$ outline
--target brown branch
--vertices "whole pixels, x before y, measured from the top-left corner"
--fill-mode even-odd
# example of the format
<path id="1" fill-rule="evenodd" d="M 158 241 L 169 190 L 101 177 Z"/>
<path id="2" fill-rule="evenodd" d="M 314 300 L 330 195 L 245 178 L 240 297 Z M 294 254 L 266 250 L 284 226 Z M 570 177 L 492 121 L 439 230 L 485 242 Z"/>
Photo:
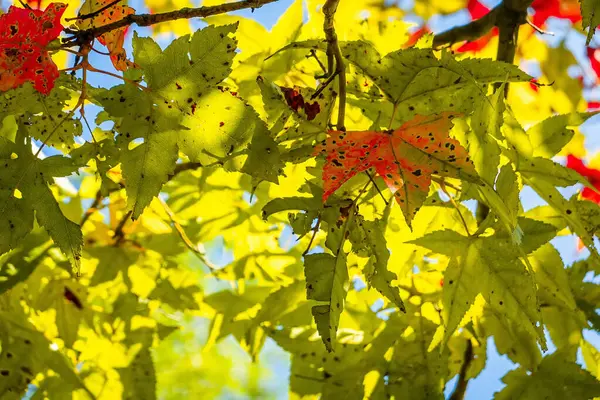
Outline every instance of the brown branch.
<path id="1" fill-rule="evenodd" d="M 141 27 L 154 25 L 160 23 L 182 19 L 201 18 L 249 8 L 253 10 L 267 4 L 279 1 L 277 0 L 241 0 L 236 2 L 217 5 L 194 8 L 190 8 L 186 7 L 179 10 L 161 13 L 151 14 L 132 14 L 127 16 L 122 19 L 106 25 L 76 32 L 75 37 L 82 40 L 70 40 L 67 46 L 72 46 L 79 45 L 81 41 L 86 42 L 91 38 L 100 36 L 108 32 L 134 24 Z"/>
<path id="2" fill-rule="evenodd" d="M 116 244 L 120 244 L 123 240 L 125 235 L 124 230 L 124 228 L 128 220 L 131 216 L 133 212 L 131 209 L 130 211 L 126 212 L 118 224 L 113 235 L 113 239 L 114 239 Z"/>
<path id="3" fill-rule="evenodd" d="M 520 25 L 527 23 L 527 9 L 533 0 L 505 0 L 485 15 L 465 25 L 459 26 L 438 34 L 434 37 L 433 46 L 435 48 L 445 45 L 449 45 L 463 41 L 473 41 L 487 34 L 492 28 L 497 27 L 500 29 L 500 40 L 499 49 L 507 50 L 511 47 L 506 45 L 511 41 L 516 42 L 516 35 L 512 34 L 514 26 L 517 32 Z M 502 58 L 497 58 L 501 61 L 511 62 L 514 57 L 509 61 Z M 510 54 L 506 54 L 506 58 L 509 58 Z"/>
<path id="4" fill-rule="evenodd" d="M 103 198 L 102 194 L 101 189 L 97 191 L 95 198 L 93 202 L 88 209 L 87 209 L 82 218 L 79 224 L 81 228 L 89 218 L 98 208 Z"/>
<path id="5" fill-rule="evenodd" d="M 173 174 L 169 175 L 168 178 L 169 181 L 175 177 L 177 175 L 182 172 L 190 170 L 195 170 L 200 168 L 204 166 L 199 162 L 186 162 L 188 163 L 177 164 L 174 170 Z"/>
<path id="6" fill-rule="evenodd" d="M 458 42 L 475 40 L 487 34 L 491 29 L 497 25 L 497 20 L 502 18 L 503 8 L 501 4 L 482 17 L 464 25 L 456 27 L 435 35 L 433 42 L 433 47 L 436 48 L 446 45 L 450 45 Z"/>
<path id="7" fill-rule="evenodd" d="M 122 1 L 123 0 L 115 0 L 97 10 L 94 11 L 87 14 L 79 15 L 76 17 L 70 18 L 66 18 L 65 21 L 82 20 L 89 19 L 94 17 L 100 14 L 100 13 Z"/>
<path id="8" fill-rule="evenodd" d="M 460 370 L 457 384 L 453 393 L 449 398 L 449 400 L 463 400 L 466 392 L 468 381 L 466 376 L 469 368 L 473 359 L 473 346 L 471 340 L 467 338 L 466 345 L 464 356 L 464 361 L 462 365 Z"/>
<path id="9" fill-rule="evenodd" d="M 336 32 L 334 26 L 334 18 L 340 0 L 327 0 L 323 6 L 324 22 L 323 27 L 327 43 L 327 51 L 329 72 L 330 76 L 334 74 L 338 75 L 339 102 L 338 117 L 336 124 L 337 129 L 341 131 L 345 130 L 346 87 L 346 77 L 344 60 L 340 49 Z M 333 70 L 333 61 L 335 61 L 335 70 Z"/>

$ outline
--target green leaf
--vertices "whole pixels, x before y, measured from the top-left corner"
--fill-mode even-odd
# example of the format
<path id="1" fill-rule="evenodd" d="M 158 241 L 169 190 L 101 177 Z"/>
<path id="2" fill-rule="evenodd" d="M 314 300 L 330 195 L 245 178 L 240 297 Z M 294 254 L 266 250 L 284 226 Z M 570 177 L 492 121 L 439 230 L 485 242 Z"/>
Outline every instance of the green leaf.
<path id="1" fill-rule="evenodd" d="M 193 285 L 182 287 L 174 287 L 170 280 L 166 279 L 161 279 L 147 298 L 152 299 L 159 300 L 163 303 L 168 305 L 177 310 L 187 310 L 185 309 L 196 310 L 199 308 L 195 295 L 201 290 L 198 286 Z"/>
<path id="2" fill-rule="evenodd" d="M 142 213 L 144 209 L 160 191 L 163 185 L 173 173 L 178 156 L 177 131 L 179 124 L 177 118 L 168 116 L 163 107 L 154 103 L 158 102 L 153 95 L 130 84 L 124 84 L 111 89 L 101 100 L 106 110 L 114 117 L 118 117 L 120 121 L 115 128 L 119 133 L 117 140 L 117 145 L 121 152 L 120 156 L 123 174 L 125 179 L 128 202 L 128 207 L 132 212 L 132 218 L 137 219 Z"/>
<path id="3" fill-rule="evenodd" d="M 529 375 L 523 367 L 512 371 L 505 375 L 502 380 L 507 385 L 502 391 L 495 394 L 494 400 L 523 399 L 530 399 L 567 398 L 575 400 L 586 400 L 600 395 L 600 382 L 574 362 L 568 360 L 563 352 L 558 351 L 543 358 L 538 368 Z"/>
<path id="4" fill-rule="evenodd" d="M 496 181 L 496 191 L 503 201 L 509 214 L 510 221 L 516 221 L 520 210 L 520 200 L 519 196 L 520 192 L 519 181 L 515 172 L 510 164 L 507 164 L 502 167 Z"/>
<path id="5" fill-rule="evenodd" d="M 550 183 L 543 179 L 536 177 L 529 177 L 523 174 L 524 182 L 533 188 L 539 196 L 543 198 L 547 203 L 560 213 L 573 233 L 577 234 L 589 250 L 594 258 L 598 260 L 600 256 L 597 251 L 592 237 L 588 231 L 586 226 L 580 218 L 577 206 L 574 202 L 577 201 L 575 195 L 570 201 L 566 200 L 558 190 Z"/>
<path id="6" fill-rule="evenodd" d="M 364 271 L 368 284 L 377 290 L 390 301 L 398 307 L 401 311 L 405 312 L 405 307 L 400 295 L 398 287 L 392 286 L 392 281 L 398 279 L 396 274 L 388 270 L 388 264 L 390 253 L 386 246 L 386 240 L 384 234 L 384 229 L 380 220 L 372 221 L 364 220 L 360 215 L 356 219 L 356 223 L 361 234 L 359 238 L 360 242 L 352 243 L 359 250 L 366 250 L 366 255 L 369 259 Z"/>
<path id="7" fill-rule="evenodd" d="M 581 345 L 582 353 L 585 364 L 586 369 L 593 375 L 598 378 L 600 374 L 600 352 L 589 342 L 583 339 Z"/>
<path id="8" fill-rule="evenodd" d="M 50 342 L 28 322 L 24 316 L 6 312 L 0 310 L 0 341 L 2 348 L 0 355 L 0 397 L 7 400 L 16 399 L 21 399 L 27 387 L 37 374 L 49 368 L 58 373 L 64 382 L 78 388 L 84 388 L 90 396 L 94 397 L 84 386 L 79 377 L 63 355 L 50 349 Z"/>
<path id="9" fill-rule="evenodd" d="M 527 131 L 533 150 L 532 156 L 537 157 L 545 157 L 549 158 L 555 156 L 572 138 L 575 132 L 570 127 L 578 126 L 597 113 L 577 113 L 556 115 L 543 120 L 527 130 Z"/>
<path id="10" fill-rule="evenodd" d="M 495 91 L 495 93 L 488 97 L 487 101 L 480 101 L 471 118 L 471 130 L 466 135 L 467 149 L 471 158 L 480 177 L 490 184 L 493 184 L 496 176 L 500 159 L 500 149 L 495 139 L 501 137 L 500 128 L 503 124 L 504 100 L 504 85 Z"/>
<path id="11" fill-rule="evenodd" d="M 156 399 L 156 374 L 151 352 L 149 348 L 142 348 L 136 355 L 127 368 L 122 368 L 118 370 L 123 386 L 123 399 L 135 400 L 136 399 L 146 399 L 151 400 Z"/>
<path id="12" fill-rule="evenodd" d="M 525 159 L 527 160 L 521 159 L 517 165 L 517 171 L 528 178 L 532 178 L 538 180 L 543 180 L 555 186 L 560 186 L 565 187 L 573 185 L 577 183 L 581 183 L 587 186 L 590 186 L 589 182 L 578 174 L 577 172 L 569 168 L 567 168 L 546 158 L 536 157 L 535 158 Z"/>
<path id="13" fill-rule="evenodd" d="M 19 247 L 11 251 L 0 256 L 0 294 L 1 294 L 12 288 L 17 284 L 26 280 L 47 255 L 52 245 L 46 234 L 39 231 L 34 231 L 21 241 Z"/>
<path id="14" fill-rule="evenodd" d="M 254 319 L 255 323 L 260 323 L 266 321 L 270 321 L 271 324 L 275 324 L 285 315 L 297 309 L 305 303 L 304 292 L 303 288 L 304 282 L 298 280 L 287 286 L 283 286 L 271 293 L 269 295 L 262 304 L 261 309 Z"/>
<path id="15" fill-rule="evenodd" d="M 600 25 L 600 2 L 597 0 L 580 0 L 581 8 L 582 21 L 582 25 L 584 29 L 589 28 L 587 35 L 586 41 L 586 45 L 589 45 L 598 25 Z"/>
<path id="16" fill-rule="evenodd" d="M 497 82 L 528 81 L 531 77 L 510 64 L 484 59 L 468 59 L 457 61 L 445 52 L 440 59 L 436 58 L 432 49 L 423 49 L 411 48 L 392 52 L 382 57 L 372 45 L 364 41 L 340 42 L 341 51 L 344 58 L 355 65 L 379 87 L 388 99 L 397 109 L 397 115 L 400 121 L 408 120 L 418 114 L 425 115 L 450 110 L 467 113 L 471 111 L 476 103 L 475 99 L 483 96 L 481 85 Z M 293 43 L 278 51 L 299 48 L 325 50 L 327 45 L 322 41 L 311 40 L 311 41 Z"/>
<path id="17" fill-rule="evenodd" d="M 7 92 L 0 96 L 0 122 L 8 115 L 15 115 L 19 124 L 25 123 L 25 129 L 31 137 L 61 150 L 67 153 L 75 147 L 74 137 L 82 135 L 82 126 L 79 119 L 74 119 L 72 113 L 70 115 L 66 109 L 66 102 L 72 99 L 73 93 L 61 85 L 67 83 L 68 77 L 62 76 L 57 81 L 52 91 L 46 96 L 39 93 L 29 84 Z"/>
<path id="18" fill-rule="evenodd" d="M 321 94 L 314 99 L 315 90 L 308 88 L 281 88 L 259 76 L 257 82 L 262 94 L 262 98 L 267 117 L 267 123 L 269 128 L 277 138 L 278 142 L 298 140 L 295 146 L 305 143 L 311 144 L 312 140 L 323 139 L 328 127 L 331 112 L 335 103 L 336 93 L 332 86 L 327 87 Z M 284 97 L 283 90 L 295 90 L 298 96 L 302 96 L 303 102 L 314 107 L 318 106 L 318 112 L 307 114 L 306 107 L 291 108 Z"/>
<path id="19" fill-rule="evenodd" d="M 452 231 L 443 231 L 430 234 L 410 242 L 452 257 L 444 275 L 443 298 L 443 317 L 445 329 L 444 341 L 446 341 L 459 325 L 463 317 L 474 302 L 477 295 L 481 293 L 490 307 L 496 310 L 504 317 L 522 325 L 528 333 L 539 340 L 541 345 L 546 346 L 542 327 L 538 325 L 540 318 L 536 300 L 535 286 L 531 276 L 519 258 L 519 254 L 512 243 L 506 243 L 492 236 L 483 238 L 465 237 Z"/>
<path id="20" fill-rule="evenodd" d="M 496 348 L 499 354 L 505 355 L 514 362 L 529 370 L 533 370 L 539 363 L 542 358 L 540 348 L 535 338 L 518 322 L 506 319 L 496 309 L 486 308 L 479 322 L 482 330 L 486 336 L 493 336 Z"/>
<path id="21" fill-rule="evenodd" d="M 323 253 L 306 255 L 304 259 L 307 295 L 308 299 L 327 303 L 322 305 L 316 305 L 312 307 L 312 313 L 316 323 L 320 335 L 328 351 L 333 351 L 335 345 L 336 335 L 339 324 L 340 316 L 343 310 L 346 296 L 348 281 L 348 272 L 346 262 L 346 256 L 344 252 L 340 250 L 336 256 Z"/>
<path id="22" fill-rule="evenodd" d="M 544 222 L 524 217 L 518 217 L 518 225 L 522 228 L 523 234 L 522 240 L 519 246 L 526 255 L 534 251 L 555 237 L 557 233 L 558 229 L 554 226 Z M 494 236 L 497 240 L 501 240 L 508 245 L 512 243 L 512 238 L 505 230 L 497 229 Z"/>
<path id="23" fill-rule="evenodd" d="M 78 337 L 78 332 L 80 324 L 82 320 L 85 306 L 85 287 L 75 282 L 68 282 L 60 280 L 51 280 L 44 288 L 37 298 L 37 310 L 44 311 L 52 308 L 56 310 L 56 324 L 59 336 L 64 341 L 65 347 L 72 348 Z"/>
<path id="24" fill-rule="evenodd" d="M 15 144 L 4 138 L 0 138 L 0 165 L 5 165 L 0 171 L 0 181 L 2 185 L 0 189 L 0 254 L 15 247 L 32 230 L 34 211 L 39 224 L 44 227 L 51 237 L 61 250 L 71 261 L 74 266 L 78 271 L 83 239 L 79 226 L 64 216 L 48 185 L 48 179 L 54 175 L 54 171 L 33 155 L 29 147 L 24 143 Z"/>
<path id="25" fill-rule="evenodd" d="M 267 219 L 270 216 L 278 212 L 292 210 L 318 211 L 323 209 L 323 204 L 321 199 L 317 197 L 290 197 L 288 198 L 279 198 L 269 201 L 263 208 L 262 213 L 263 219 Z"/>

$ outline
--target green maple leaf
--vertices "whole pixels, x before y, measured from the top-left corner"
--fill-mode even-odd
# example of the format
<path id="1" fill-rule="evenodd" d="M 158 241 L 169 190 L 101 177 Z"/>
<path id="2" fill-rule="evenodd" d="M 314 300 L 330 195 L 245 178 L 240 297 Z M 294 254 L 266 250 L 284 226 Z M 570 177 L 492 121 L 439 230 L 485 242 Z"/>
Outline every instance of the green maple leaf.
<path id="1" fill-rule="evenodd" d="M 78 270 L 83 239 L 79 226 L 65 217 L 51 191 L 49 185 L 53 177 L 68 174 L 77 167 L 68 167 L 72 160 L 63 157 L 59 160 L 41 160 L 32 154 L 31 149 L 26 143 L 22 142 L 22 137 L 18 136 L 18 143 L 14 143 L 0 136 L 0 163 L 3 167 L 0 171 L 0 240 L 0 254 L 16 247 L 19 243 L 33 228 L 34 215 L 40 225 L 44 227 L 56 244 Z"/>
<path id="2" fill-rule="evenodd" d="M 120 85 L 105 93 L 100 100 L 111 116 L 117 119 L 117 144 L 121 150 L 121 160 L 128 198 L 128 206 L 132 211 L 132 218 L 137 219 L 144 209 L 160 191 L 163 185 L 173 173 L 180 151 L 187 155 L 190 160 L 205 165 L 222 164 L 226 169 L 246 172 L 260 179 L 276 181 L 279 162 L 279 151 L 268 130 L 256 113 L 241 100 L 218 84 L 228 76 L 235 53 L 236 41 L 231 35 L 236 31 L 236 24 L 217 27 L 211 26 L 198 31 L 193 36 L 186 35 L 174 40 L 164 51 L 150 38 L 134 37 L 134 61 L 142 68 L 147 89 L 141 89 L 130 84 Z"/>
<path id="3" fill-rule="evenodd" d="M 348 280 L 348 272 L 346 262 L 346 255 L 341 250 L 337 255 L 325 254 L 313 254 L 305 256 L 304 264 L 305 268 L 307 295 L 308 299 L 326 303 L 327 304 L 316 305 L 312 307 L 312 314 L 317 325 L 317 328 L 326 347 L 329 351 L 333 351 L 334 346 L 341 313 L 342 313 L 346 296 L 346 287 Z"/>
<path id="4" fill-rule="evenodd" d="M 486 59 L 466 59 L 458 61 L 447 52 L 442 52 L 441 58 L 436 57 L 432 49 L 422 49 L 412 48 L 395 51 L 383 56 L 369 43 L 364 41 L 340 42 L 341 51 L 344 58 L 357 67 L 376 84 L 385 96 L 385 101 L 374 101 L 376 112 L 381 112 L 384 119 L 388 116 L 395 121 L 404 121 L 412 118 L 416 115 L 428 115 L 450 110 L 469 114 L 477 103 L 484 100 L 485 94 L 482 85 L 498 82 L 513 82 L 526 81 L 533 79 L 513 65 Z M 318 40 L 290 43 L 278 52 L 290 49 L 326 50 L 326 42 Z"/>
<path id="5" fill-rule="evenodd" d="M 534 372 L 530 374 L 522 367 L 512 371 L 505 375 L 502 380 L 507 385 L 501 392 L 497 392 L 494 397 L 495 400 L 522 399 L 539 400 L 553 398 L 567 398 L 577 400 L 585 400 L 600 396 L 600 382 L 577 364 L 568 360 L 566 353 L 558 351 L 545 357 Z"/>
<path id="6" fill-rule="evenodd" d="M 589 28 L 586 40 L 586 45 L 589 45 L 598 25 L 600 25 L 600 2 L 597 0 L 580 0 L 581 7 L 582 23 L 584 29 Z"/>
<path id="7" fill-rule="evenodd" d="M 443 315 L 445 329 L 444 342 L 448 339 L 459 325 L 465 314 L 474 302 L 477 295 L 481 293 L 488 305 L 498 311 L 502 316 L 522 325 L 529 334 L 537 337 L 542 347 L 546 345 L 542 328 L 539 324 L 540 315 L 537 305 L 537 297 L 533 278 L 519 258 L 520 254 L 511 242 L 499 239 L 493 236 L 481 238 L 463 236 L 453 231 L 446 230 L 434 232 L 411 242 L 452 258 L 444 274 L 443 301 L 444 306 Z"/>
<path id="8" fill-rule="evenodd" d="M 0 382 L 0 397 L 9 400 L 21 399 L 30 382 L 34 379 L 37 374 L 48 369 L 54 370 L 65 384 L 84 389 L 90 397 L 95 397 L 84 385 L 74 368 L 60 352 L 51 350 L 50 343 L 43 334 L 35 329 L 23 314 L 17 314 L 13 312 L 0 311 L 0 340 L 2 347 L 0 354 L 0 374 L 2 378 Z"/>

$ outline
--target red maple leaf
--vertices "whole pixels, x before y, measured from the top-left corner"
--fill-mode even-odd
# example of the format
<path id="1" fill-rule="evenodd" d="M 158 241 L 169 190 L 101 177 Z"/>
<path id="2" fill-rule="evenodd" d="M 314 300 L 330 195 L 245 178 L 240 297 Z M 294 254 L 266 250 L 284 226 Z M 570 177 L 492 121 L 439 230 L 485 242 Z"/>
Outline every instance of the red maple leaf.
<path id="1" fill-rule="evenodd" d="M 417 116 L 394 131 L 330 131 L 328 139 L 323 143 L 315 147 L 315 154 L 323 153 L 327 156 L 323 172 L 324 189 L 323 202 L 344 183 L 357 174 L 370 168 L 374 168 L 377 174 L 382 177 L 394 195 L 404 214 L 409 226 L 412 219 L 423 203 L 428 193 L 432 174 L 451 177 L 476 179 L 476 173 L 466 151 L 458 142 L 447 135 L 452 125 L 452 120 L 457 114 L 446 112 L 438 115 L 426 116 Z"/>
<path id="2" fill-rule="evenodd" d="M 544 25 L 548 18 L 553 17 L 564 19 L 568 19 L 573 23 L 578 22 L 581 18 L 580 7 L 577 1 L 561 0 L 534 0 L 531 5 L 531 6 L 535 13 L 532 20 L 533 24 L 539 27 Z"/>
<path id="3" fill-rule="evenodd" d="M 574 170 L 584 177 L 598 190 L 600 190 L 600 170 L 590 168 L 585 165 L 582 160 L 578 158 L 573 155 L 567 155 L 567 167 Z M 600 194 L 588 187 L 585 187 L 581 193 L 581 198 L 587 199 L 596 203 L 600 204 Z"/>
<path id="4" fill-rule="evenodd" d="M 590 62 L 591 66 L 595 73 L 597 78 L 600 78 L 600 49 L 590 48 L 592 47 L 587 47 L 586 49 L 586 53 Z"/>
<path id="5" fill-rule="evenodd" d="M 99 42 L 107 48 L 112 62 L 114 66 L 117 70 L 124 71 L 137 65 L 128 60 L 126 52 L 123 47 L 125 38 L 128 28 L 128 26 L 105 33 L 98 38 Z M 122 19 L 131 14 L 135 13 L 134 9 L 126 5 L 120 4 L 115 4 L 107 8 L 91 19 L 83 20 L 79 22 L 80 29 L 90 29 L 96 27 L 100 27 Z M 79 14 L 87 14 L 103 8 L 111 4 L 113 0 L 87 0 L 82 7 Z"/>
<path id="6" fill-rule="evenodd" d="M 467 5 L 467 9 L 471 16 L 472 20 L 481 18 L 482 17 L 487 14 L 490 10 L 488 7 L 483 4 L 478 0 L 469 0 L 468 4 Z"/>
<path id="7" fill-rule="evenodd" d="M 51 3 L 44 11 L 31 9 L 19 8 L 11 6 L 8 12 L 0 17 L 0 91 L 6 91 L 20 86 L 28 81 L 32 82 L 35 89 L 41 93 L 48 94 L 52 89 L 55 81 L 59 75 L 58 69 L 52 60 L 46 48 L 51 41 L 57 38 L 64 27 L 59 23 L 67 5 L 60 3 Z"/>

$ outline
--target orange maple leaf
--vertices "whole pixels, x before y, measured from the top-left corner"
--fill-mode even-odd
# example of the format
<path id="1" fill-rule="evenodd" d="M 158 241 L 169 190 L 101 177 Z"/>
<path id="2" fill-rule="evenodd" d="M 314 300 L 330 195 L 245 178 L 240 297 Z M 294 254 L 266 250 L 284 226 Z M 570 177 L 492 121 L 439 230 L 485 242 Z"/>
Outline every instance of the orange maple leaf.
<path id="1" fill-rule="evenodd" d="M 344 183 L 355 175 L 372 167 L 384 179 L 402 210 L 409 225 L 427 196 L 432 174 L 479 182 L 473 165 L 466 150 L 458 141 L 449 137 L 448 132 L 452 126 L 452 119 L 458 115 L 450 112 L 427 116 L 417 116 L 394 131 L 330 131 L 328 139 L 323 143 L 315 147 L 315 154 L 322 153 L 326 154 L 326 161 L 323 171 L 324 190 L 323 202 Z"/>
<path id="2" fill-rule="evenodd" d="M 124 27 L 106 33 L 98 37 L 99 42 L 106 47 L 110 55 L 111 60 L 114 66 L 117 70 L 124 71 L 137 65 L 128 60 L 126 52 L 123 47 L 125 37 L 128 27 Z M 79 24 L 80 29 L 89 29 L 103 26 L 122 19 L 131 14 L 135 13 L 134 9 L 126 5 L 120 4 L 115 4 L 100 12 L 92 18 L 80 21 Z M 87 0 L 80 10 L 80 14 L 89 14 L 101 9 L 111 4 L 113 0 Z"/>
<path id="3" fill-rule="evenodd" d="M 28 81 L 32 82 L 35 89 L 41 93 L 48 94 L 52 89 L 59 74 L 58 68 L 51 59 L 46 47 L 51 41 L 57 38 L 63 28 L 60 20 L 66 8 L 66 4 L 58 3 L 52 3 L 44 11 L 31 9 L 19 8 L 11 6 L 8 12 L 0 17 L 0 91 L 6 91 L 20 86 Z"/>

